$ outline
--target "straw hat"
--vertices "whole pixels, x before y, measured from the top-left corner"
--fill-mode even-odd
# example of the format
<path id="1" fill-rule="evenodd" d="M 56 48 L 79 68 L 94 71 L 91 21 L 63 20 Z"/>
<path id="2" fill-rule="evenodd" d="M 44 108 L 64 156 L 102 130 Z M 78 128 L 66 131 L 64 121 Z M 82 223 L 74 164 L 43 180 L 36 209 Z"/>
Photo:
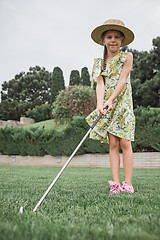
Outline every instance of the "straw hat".
<path id="1" fill-rule="evenodd" d="M 129 28 L 125 27 L 125 24 L 120 20 L 115 19 L 111 19 L 104 22 L 104 24 L 97 27 L 92 31 L 91 36 L 94 42 L 99 43 L 97 44 L 103 45 L 101 37 L 103 32 L 107 31 L 108 30 L 115 30 L 120 31 L 124 34 L 125 38 L 122 43 L 122 46 L 125 46 L 131 43 L 134 39 L 134 34 Z"/>

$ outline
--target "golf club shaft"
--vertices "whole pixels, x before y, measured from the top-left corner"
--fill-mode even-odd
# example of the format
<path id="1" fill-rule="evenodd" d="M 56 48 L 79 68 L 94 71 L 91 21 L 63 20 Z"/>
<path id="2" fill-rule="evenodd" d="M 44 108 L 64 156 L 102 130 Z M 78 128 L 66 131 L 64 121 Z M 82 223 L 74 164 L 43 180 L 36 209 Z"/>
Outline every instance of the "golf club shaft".
<path id="1" fill-rule="evenodd" d="M 51 184 L 48 188 L 47 190 L 37 204 L 33 210 L 33 212 L 35 212 L 46 196 L 54 185 L 65 169 L 73 157 L 80 147 L 87 137 L 91 131 L 95 126 L 101 118 L 103 115 L 104 114 L 100 113 L 96 120 L 93 123 L 88 131 L 83 138 L 74 151 L 63 167 L 55 178 Z M 104 108 L 106 109 L 109 107 Z"/>
<path id="2" fill-rule="evenodd" d="M 82 144 L 91 131 L 93 129 L 91 128 L 90 128 L 84 137 L 79 144 L 70 157 L 65 164 L 61 170 L 55 178 L 51 184 L 48 188 L 47 190 L 37 204 L 33 210 L 34 213 L 38 207 L 44 199 L 54 185 L 65 169 L 71 160 Z"/>

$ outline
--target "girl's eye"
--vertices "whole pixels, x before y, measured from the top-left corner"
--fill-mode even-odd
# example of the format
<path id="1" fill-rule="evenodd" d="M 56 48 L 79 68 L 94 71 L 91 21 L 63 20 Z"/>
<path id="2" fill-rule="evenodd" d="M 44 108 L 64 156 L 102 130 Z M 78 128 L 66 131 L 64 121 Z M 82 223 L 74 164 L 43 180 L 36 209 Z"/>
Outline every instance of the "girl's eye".
<path id="1" fill-rule="evenodd" d="M 108 39 L 111 39 L 113 37 L 111 36 L 107 36 Z M 115 36 L 116 39 L 120 38 L 118 37 L 120 36 Z"/>

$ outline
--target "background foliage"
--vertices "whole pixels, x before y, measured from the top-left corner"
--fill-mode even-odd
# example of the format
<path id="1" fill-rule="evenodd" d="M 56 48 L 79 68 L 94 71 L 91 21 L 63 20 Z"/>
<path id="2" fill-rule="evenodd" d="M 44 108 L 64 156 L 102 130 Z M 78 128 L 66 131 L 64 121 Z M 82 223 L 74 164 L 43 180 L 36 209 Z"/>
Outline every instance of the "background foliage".
<path id="1" fill-rule="evenodd" d="M 56 97 L 59 93 L 59 91 L 65 89 L 64 79 L 62 70 L 58 67 L 55 67 L 53 71 L 52 78 L 51 96 L 51 103 L 53 103 L 55 101 Z"/>
<path id="2" fill-rule="evenodd" d="M 70 155 L 74 150 L 77 146 L 86 133 L 88 131 L 89 127 L 84 118 L 85 117 L 75 116 L 71 122 L 70 120 L 66 128 L 61 131 L 57 131 L 53 129 L 35 128 L 26 129 L 24 128 L 0 128 L 0 151 L 2 154 L 15 155 L 38 155 L 36 156 L 50 155 L 54 156 L 61 155 Z M 136 121 L 136 125 L 135 142 L 133 142 L 133 151 L 154 151 L 152 150 L 160 151 L 160 147 L 159 132 L 160 124 L 158 120 L 160 117 L 160 111 L 156 109 L 138 107 L 135 111 Z M 106 144 L 102 144 L 98 141 L 95 141 L 89 138 L 87 138 L 77 153 L 77 154 L 94 153 L 104 153 L 109 152 L 109 146 Z"/>
<path id="3" fill-rule="evenodd" d="M 152 44 L 153 42 L 153 47 L 149 52 L 145 51 L 140 52 L 136 50 L 129 49 L 128 47 L 123 47 L 122 50 L 125 51 L 129 51 L 133 53 L 133 67 L 131 73 L 132 87 L 133 91 L 133 95 L 134 107 L 141 106 L 147 107 L 148 106 L 156 107 L 160 107 L 160 37 L 156 37 L 158 38 L 153 39 Z"/>
<path id="4" fill-rule="evenodd" d="M 88 71 L 87 67 L 85 67 L 81 69 L 81 75 L 80 84 L 86 86 L 90 86 L 91 85 L 89 72 Z"/>
<path id="5" fill-rule="evenodd" d="M 77 116 L 75 115 L 82 116 L 87 115 L 96 108 L 96 98 L 95 91 L 89 87 L 85 86 L 80 86 L 76 85 L 78 86 L 69 87 L 69 89 L 68 90 L 64 90 L 60 92 L 52 106 L 53 110 L 52 113 L 53 117 L 56 121 L 60 121 L 62 122 L 69 119 L 73 119 L 73 116 Z"/>
<path id="6" fill-rule="evenodd" d="M 69 86 L 78 85 L 80 84 L 80 75 L 78 70 L 72 70 L 70 75 Z"/>
<path id="7" fill-rule="evenodd" d="M 43 104 L 43 105 L 38 106 L 34 107 L 36 108 L 30 109 L 26 112 L 27 117 L 31 118 L 35 120 L 35 122 L 38 122 L 50 119 L 51 117 L 51 109 L 50 105 Z"/>
<path id="8" fill-rule="evenodd" d="M 81 70 L 81 76 L 78 70 L 72 70 L 70 75 L 69 86 L 80 85 L 86 86 L 90 86 L 91 84 L 90 79 L 90 75 L 87 67 L 83 67 Z"/>
<path id="9" fill-rule="evenodd" d="M 44 69 L 46 68 L 41 68 L 38 66 L 35 67 L 31 67 L 27 73 L 21 72 L 22 73 L 16 75 L 15 78 L 6 83 L 6 81 L 2 84 L 1 99 L 0 109 L 1 109 L 0 115 L 1 119 L 6 120 L 10 119 L 13 120 L 19 120 L 20 117 L 25 115 L 26 111 L 30 108 L 43 104 L 46 102 L 50 102 L 50 98 L 51 78 L 51 73 L 50 73 Z"/>

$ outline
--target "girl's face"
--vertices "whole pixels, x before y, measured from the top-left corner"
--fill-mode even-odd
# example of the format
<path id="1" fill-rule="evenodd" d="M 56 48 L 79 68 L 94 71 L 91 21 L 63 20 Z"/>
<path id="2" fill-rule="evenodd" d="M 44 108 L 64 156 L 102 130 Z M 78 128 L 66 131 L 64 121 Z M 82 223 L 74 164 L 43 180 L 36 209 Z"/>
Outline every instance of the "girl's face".
<path id="1" fill-rule="evenodd" d="M 124 38 L 122 35 L 122 33 L 118 31 L 114 30 L 110 30 L 106 32 L 104 38 L 103 42 L 105 46 L 106 46 L 108 51 L 113 53 L 118 52 L 121 46 L 122 42 Z"/>

